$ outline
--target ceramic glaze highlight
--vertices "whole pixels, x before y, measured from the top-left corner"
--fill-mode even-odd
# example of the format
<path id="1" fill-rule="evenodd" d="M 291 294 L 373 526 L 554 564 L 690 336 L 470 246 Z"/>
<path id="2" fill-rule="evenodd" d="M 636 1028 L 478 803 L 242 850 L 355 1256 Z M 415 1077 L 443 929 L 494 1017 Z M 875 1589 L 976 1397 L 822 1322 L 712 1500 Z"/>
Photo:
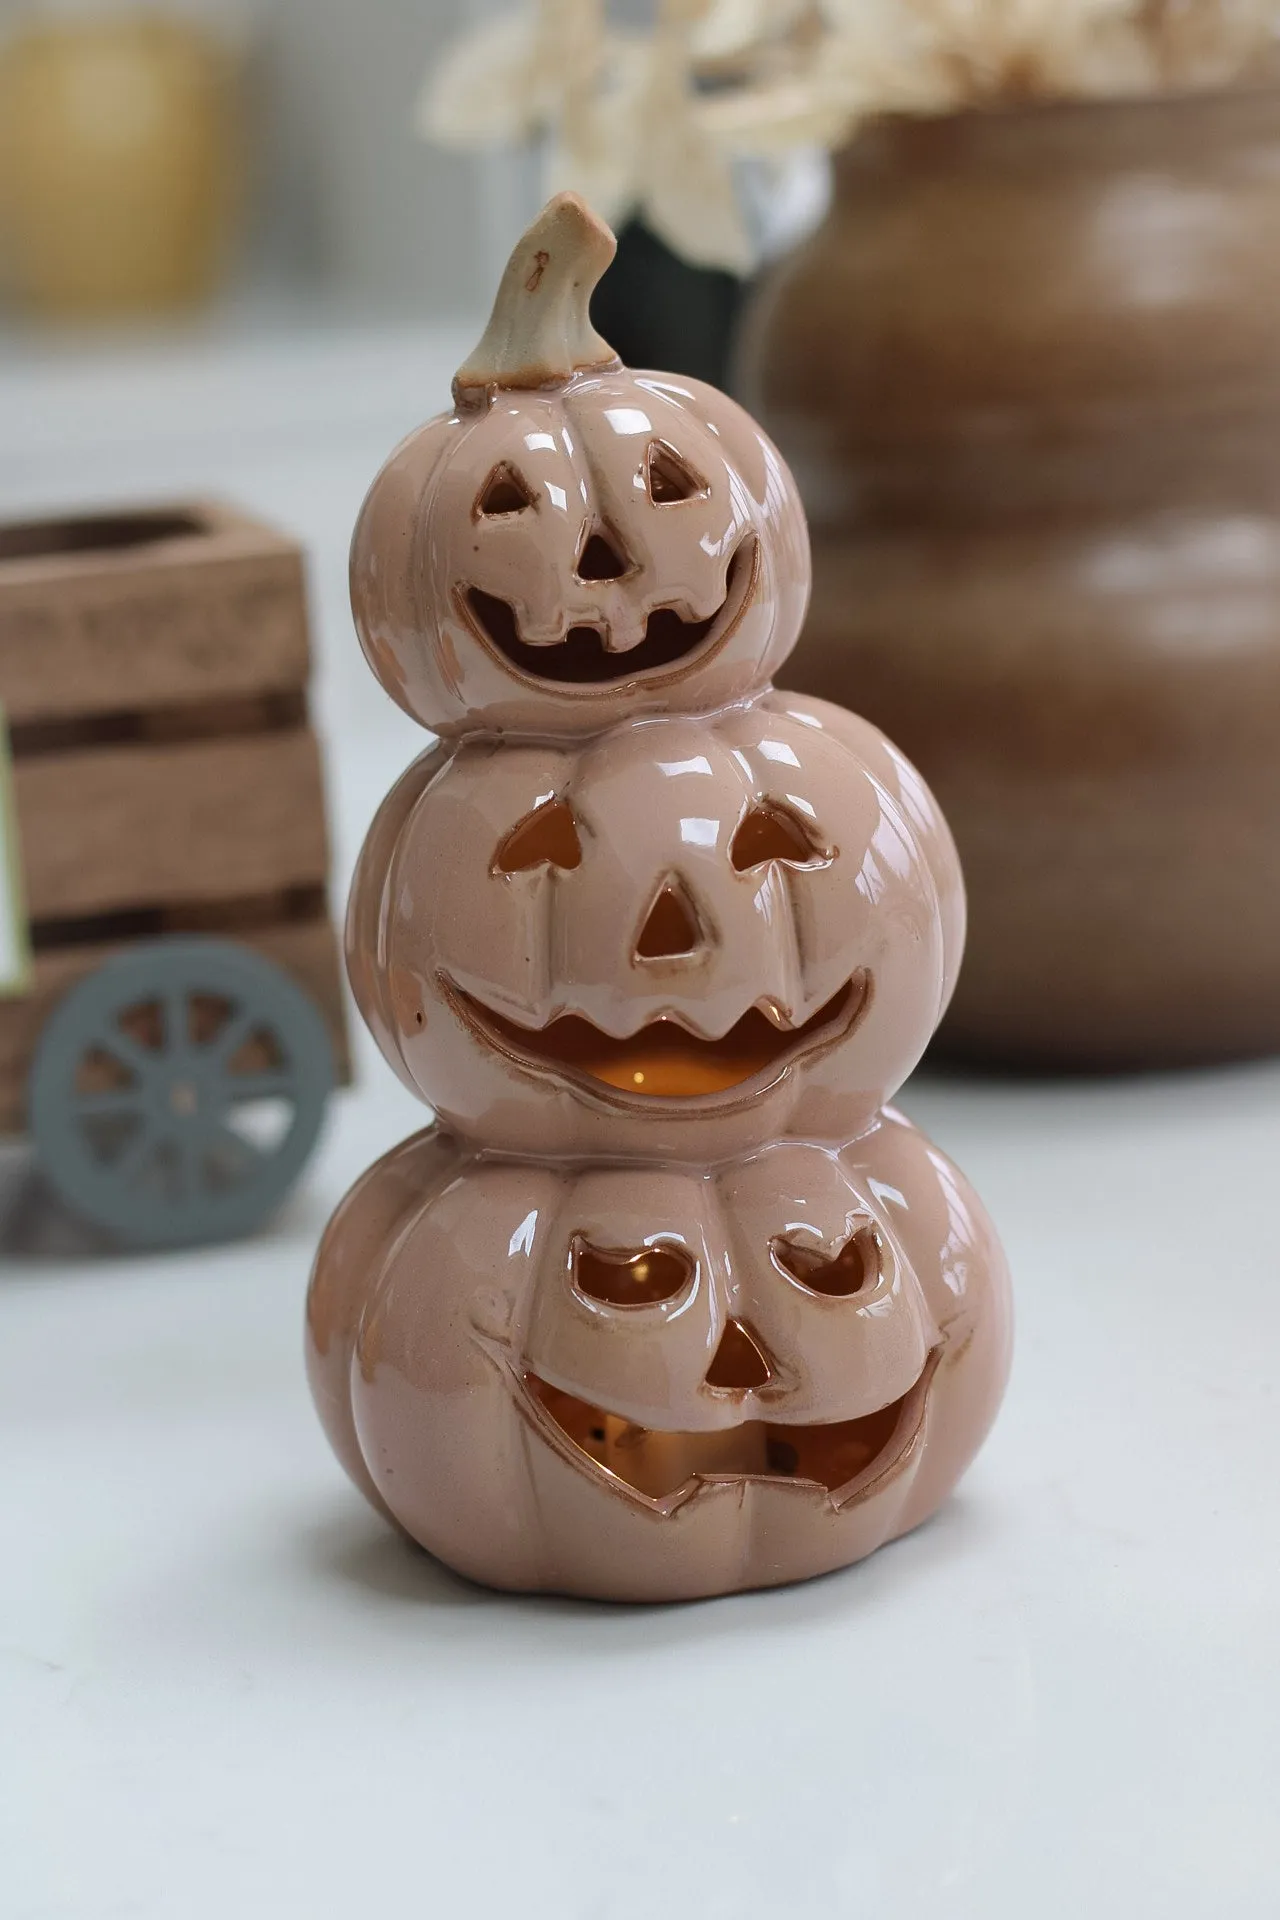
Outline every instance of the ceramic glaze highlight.
<path id="1" fill-rule="evenodd" d="M 606 1127 L 609 1152 L 708 1161 L 792 1135 L 838 1145 L 865 1124 L 918 1060 L 950 996 L 963 940 L 963 892 L 946 825 L 913 770 L 875 732 L 836 707 L 771 691 L 752 704 L 698 720 L 673 718 L 614 728 L 583 743 L 469 737 L 412 765 L 376 820 L 352 899 L 347 938 L 356 998 L 392 1065 L 461 1137 L 508 1152 L 592 1153 Z M 572 840 L 511 872 L 501 871 L 502 845 L 552 811 Z"/>
<path id="2" fill-rule="evenodd" d="M 838 708 L 772 690 L 767 673 L 793 642 L 808 591 L 807 546 L 789 474 L 738 408 L 704 388 L 678 434 L 657 431 L 675 383 L 606 366 L 584 304 L 609 247 L 581 203 L 561 195 L 515 250 L 487 335 L 455 383 L 461 410 L 407 443 L 412 484 L 380 475 L 357 532 L 353 600 L 369 659 L 396 699 L 450 735 L 407 769 L 376 816 L 356 871 L 348 919 L 348 964 L 360 1009 L 394 1070 L 441 1118 L 372 1168 L 335 1215 L 318 1254 L 307 1314 L 311 1383 L 330 1441 L 357 1485 L 399 1526 L 461 1571 L 497 1586 L 655 1601 L 807 1578 L 858 1558 L 931 1513 L 979 1446 L 1003 1392 L 1010 1343 L 1006 1270 L 990 1223 L 958 1172 L 884 1101 L 913 1067 L 951 996 L 963 941 L 963 891 L 951 834 L 917 773 L 876 729 Z M 649 646 L 655 608 L 708 626 L 662 664 L 609 679 L 599 662 Z M 559 487 L 511 442 L 536 419 L 579 504 L 535 507 Z M 571 664 L 543 674 L 492 641 L 501 621 L 477 591 L 507 606 L 521 646 Z M 437 466 L 460 432 L 471 450 Z"/>
<path id="3" fill-rule="evenodd" d="M 422 1544 L 468 1576 L 499 1587 L 554 1590 L 622 1600 L 680 1599 L 807 1577 L 853 1561 L 925 1519 L 948 1493 L 993 1420 L 1007 1374 L 1009 1317 L 1005 1267 L 988 1219 L 961 1174 L 901 1116 L 889 1111 L 842 1151 L 787 1144 L 715 1169 L 480 1159 L 434 1129 L 395 1149 L 352 1191 L 327 1233 L 309 1303 L 309 1359 L 313 1389 L 333 1446 L 355 1482 Z M 594 1296 L 582 1286 L 575 1250 L 587 1243 L 616 1251 L 676 1247 L 688 1255 L 679 1291 L 638 1305 Z M 829 1262 L 867 1225 L 879 1255 L 874 1272 L 852 1296 L 796 1281 L 784 1263 L 797 1247 Z M 746 1328 L 764 1368 L 714 1385 L 715 1363 L 732 1328 Z"/>
<path id="4" fill-rule="evenodd" d="M 769 678 L 796 642 L 808 597 L 809 559 L 805 520 L 788 468 L 756 424 L 726 396 L 696 381 L 623 369 L 593 333 L 567 341 L 562 305 L 565 278 L 575 286 L 584 317 L 591 284 L 573 273 L 580 249 L 597 274 L 613 254 L 612 236 L 589 216 L 556 217 L 518 246 L 498 303 L 550 301 L 547 311 L 509 313 L 485 334 L 500 341 L 486 374 L 484 342 L 455 382 L 456 407 L 407 437 L 378 475 L 361 512 L 350 557 L 356 627 L 375 675 L 406 711 L 439 734 L 534 732 L 580 737 L 643 714 L 708 710 L 751 695 Z"/>

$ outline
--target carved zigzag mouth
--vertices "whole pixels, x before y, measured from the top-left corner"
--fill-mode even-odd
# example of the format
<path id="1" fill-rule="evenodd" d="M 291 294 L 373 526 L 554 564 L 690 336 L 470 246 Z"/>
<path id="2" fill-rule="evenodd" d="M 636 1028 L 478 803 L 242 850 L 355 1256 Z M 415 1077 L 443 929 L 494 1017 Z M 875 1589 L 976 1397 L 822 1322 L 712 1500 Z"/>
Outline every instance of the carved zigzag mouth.
<path id="1" fill-rule="evenodd" d="M 822 1493 L 831 1509 L 842 1509 L 870 1496 L 906 1462 L 923 1433 L 931 1385 L 941 1353 L 941 1346 L 932 1348 L 919 1375 L 905 1394 L 873 1412 L 841 1422 L 804 1424 L 749 1420 L 727 1428 L 690 1432 L 646 1428 L 554 1386 L 529 1372 L 520 1377 L 525 1405 L 556 1447 L 584 1471 L 604 1474 L 617 1489 L 669 1513 L 708 1485 L 726 1481 L 766 1481 Z"/>
<path id="2" fill-rule="evenodd" d="M 522 639 L 512 603 L 474 586 L 464 589 L 459 598 L 476 635 L 526 678 L 536 682 L 588 688 L 655 676 L 716 652 L 734 629 L 754 595 L 759 563 L 758 542 L 750 535 L 741 542 L 728 562 L 725 597 L 712 615 L 702 620 L 687 620 L 673 607 L 660 607 L 649 615 L 642 639 L 628 647 L 614 647 L 608 622 L 575 624 L 557 641 L 536 645 Z"/>
<path id="3" fill-rule="evenodd" d="M 860 969 L 809 1019 L 798 1027 L 787 1024 L 774 1012 L 753 1005 L 722 1037 L 705 1039 L 669 1017 L 651 1021 L 622 1039 L 605 1032 L 583 1014 L 564 1013 L 541 1027 L 527 1026 L 494 1010 L 444 976 L 441 984 L 454 1009 L 475 1034 L 522 1064 L 582 1083 L 623 1103 L 706 1101 L 727 1094 L 754 1096 L 776 1083 L 795 1062 L 847 1038 L 870 1002 L 870 973 Z"/>

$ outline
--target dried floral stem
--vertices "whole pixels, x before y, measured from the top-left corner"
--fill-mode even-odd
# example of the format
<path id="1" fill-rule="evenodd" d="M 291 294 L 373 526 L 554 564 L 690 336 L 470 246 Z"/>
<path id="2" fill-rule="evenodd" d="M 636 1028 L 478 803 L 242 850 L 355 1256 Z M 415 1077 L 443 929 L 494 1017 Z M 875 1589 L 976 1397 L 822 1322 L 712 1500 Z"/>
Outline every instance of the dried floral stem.
<path id="1" fill-rule="evenodd" d="M 613 224 L 638 211 L 666 242 L 694 261 L 744 271 L 753 256 L 734 190 L 733 165 L 741 157 L 776 159 L 799 147 L 835 147 L 868 115 L 885 112 L 936 113 L 1038 98 L 1134 95 L 1223 84 L 1239 78 L 1272 50 L 1280 24 L 1280 0 L 657 0 L 652 32 L 626 35 L 609 24 L 603 0 L 525 0 L 524 6 L 466 37 L 451 51 L 424 89 L 419 122 L 426 135 L 450 146 L 482 146 L 539 139 L 544 143 L 548 191 L 575 187 Z"/>

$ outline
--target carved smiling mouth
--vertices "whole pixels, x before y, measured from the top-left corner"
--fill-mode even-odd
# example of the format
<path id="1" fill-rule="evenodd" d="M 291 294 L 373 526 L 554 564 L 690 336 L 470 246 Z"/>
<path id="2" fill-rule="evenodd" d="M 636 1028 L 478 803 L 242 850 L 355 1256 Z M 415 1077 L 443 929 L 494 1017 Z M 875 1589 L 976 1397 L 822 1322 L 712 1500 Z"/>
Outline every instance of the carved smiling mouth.
<path id="1" fill-rule="evenodd" d="M 744 1479 L 780 1482 L 822 1488 L 833 1508 L 846 1507 L 874 1492 L 908 1457 L 923 1431 L 930 1386 L 942 1349 L 934 1347 L 909 1391 L 888 1405 L 860 1417 L 838 1423 L 802 1425 L 750 1420 L 725 1429 L 687 1432 L 645 1428 L 525 1373 L 523 1383 L 532 1411 L 552 1439 L 588 1470 L 599 1469 L 641 1498 L 672 1510 L 708 1482 Z"/>
<path id="2" fill-rule="evenodd" d="M 758 541 L 749 536 L 735 550 L 727 570 L 725 596 L 719 608 L 705 620 L 685 620 L 674 607 L 660 607 L 648 616 L 643 639 L 626 649 L 610 648 L 608 623 L 575 625 L 558 641 L 536 646 L 521 639 L 515 610 L 509 602 L 473 586 L 461 595 L 470 622 L 482 640 L 525 677 L 543 683 L 596 686 L 646 677 L 717 651 L 732 632 L 753 596 L 759 561 Z"/>
<path id="3" fill-rule="evenodd" d="M 493 1046 L 525 1064 L 609 1089 L 614 1096 L 640 1101 L 700 1099 L 749 1087 L 753 1095 L 773 1084 L 795 1061 L 845 1038 L 864 1012 L 870 1000 L 870 976 L 861 969 L 801 1027 L 783 1026 L 757 1006 L 750 1009 L 719 1039 L 704 1039 L 668 1018 L 654 1020 L 621 1040 L 605 1032 L 582 1014 L 564 1014 L 540 1028 L 526 1026 L 497 1013 L 444 977 L 442 987 L 468 1026 Z"/>

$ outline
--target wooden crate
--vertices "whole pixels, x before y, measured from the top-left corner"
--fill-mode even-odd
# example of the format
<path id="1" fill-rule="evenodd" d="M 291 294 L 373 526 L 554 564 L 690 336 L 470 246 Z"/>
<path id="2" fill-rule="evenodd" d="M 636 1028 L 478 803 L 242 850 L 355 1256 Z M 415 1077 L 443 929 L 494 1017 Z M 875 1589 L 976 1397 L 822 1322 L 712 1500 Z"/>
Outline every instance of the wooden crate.
<path id="1" fill-rule="evenodd" d="M 301 551 L 294 543 L 226 506 L 199 503 L 0 528 L 0 698 L 10 729 L 20 850 L 34 955 L 34 988 L 21 999 L 0 999 L 0 1132 L 22 1130 L 26 1077 L 43 1021 L 61 994 L 115 950 L 168 932 L 199 931 L 237 939 L 279 961 L 315 999 L 327 1018 L 343 1077 L 349 1063 L 341 966 L 325 900 L 329 858 L 320 754 L 307 715 L 308 639 Z"/>

